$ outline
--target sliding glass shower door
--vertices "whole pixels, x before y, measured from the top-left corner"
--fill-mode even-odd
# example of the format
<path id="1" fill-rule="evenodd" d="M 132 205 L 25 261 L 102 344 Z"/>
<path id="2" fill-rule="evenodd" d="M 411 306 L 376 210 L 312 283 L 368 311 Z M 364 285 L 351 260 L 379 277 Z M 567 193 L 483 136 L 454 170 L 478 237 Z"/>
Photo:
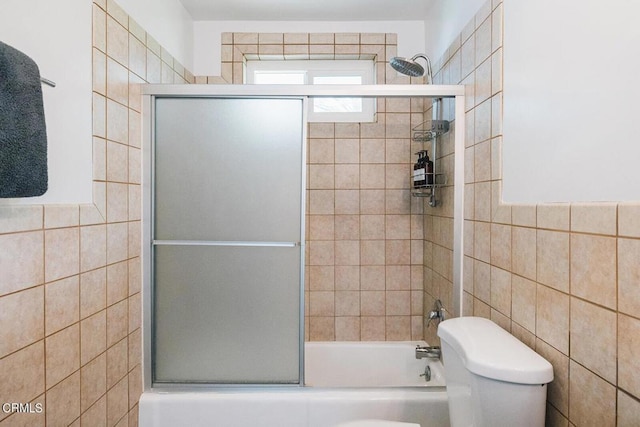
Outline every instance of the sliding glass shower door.
<path id="1" fill-rule="evenodd" d="M 152 168 L 152 247 L 153 339 L 152 370 L 154 383 L 263 384 L 296 384 L 301 382 L 302 311 L 303 239 L 304 110 L 302 98 L 268 98 L 156 97 Z"/>

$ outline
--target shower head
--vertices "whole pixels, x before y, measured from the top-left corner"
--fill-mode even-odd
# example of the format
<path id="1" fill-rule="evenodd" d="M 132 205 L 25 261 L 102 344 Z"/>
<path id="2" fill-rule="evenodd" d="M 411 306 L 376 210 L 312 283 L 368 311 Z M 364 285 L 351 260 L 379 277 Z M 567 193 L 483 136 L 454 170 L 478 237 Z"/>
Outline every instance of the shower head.
<path id="1" fill-rule="evenodd" d="M 392 68 L 401 73 L 411 77 L 421 77 L 426 74 L 427 78 L 427 83 L 432 83 L 432 79 L 431 64 L 429 58 L 424 54 L 417 54 L 410 59 L 399 57 L 394 57 L 389 61 Z M 425 68 L 415 61 L 419 58 L 425 59 L 427 66 L 426 72 L 425 73 Z"/>

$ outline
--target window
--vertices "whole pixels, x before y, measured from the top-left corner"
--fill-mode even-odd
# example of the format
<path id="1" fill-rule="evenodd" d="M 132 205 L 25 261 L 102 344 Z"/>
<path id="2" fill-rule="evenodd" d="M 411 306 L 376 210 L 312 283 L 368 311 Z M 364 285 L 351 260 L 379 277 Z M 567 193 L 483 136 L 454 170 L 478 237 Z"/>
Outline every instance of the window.
<path id="1" fill-rule="evenodd" d="M 251 84 L 348 84 L 352 85 L 375 84 L 375 62 L 371 60 L 299 60 L 269 61 L 249 60 L 246 64 L 246 83 Z M 313 98 L 309 104 L 308 121 L 313 122 L 373 122 L 375 111 L 375 98 L 344 98 Z"/>

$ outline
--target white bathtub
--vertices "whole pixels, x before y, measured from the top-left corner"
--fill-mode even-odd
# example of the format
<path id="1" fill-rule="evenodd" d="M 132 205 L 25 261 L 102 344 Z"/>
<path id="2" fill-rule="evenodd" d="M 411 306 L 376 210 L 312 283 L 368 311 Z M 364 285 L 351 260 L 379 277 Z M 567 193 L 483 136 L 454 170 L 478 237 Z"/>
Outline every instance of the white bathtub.
<path id="1" fill-rule="evenodd" d="M 425 342 L 412 341 L 408 342 L 305 342 L 305 385 L 313 387 L 421 387 L 444 386 L 444 374 L 442 364 L 438 361 L 429 361 L 415 358 L 415 345 L 426 345 Z M 426 381 L 424 375 L 425 367 L 428 363 L 431 370 L 431 381 Z"/>
<path id="2" fill-rule="evenodd" d="M 334 427 L 341 423 L 362 419 L 376 419 L 417 423 L 424 427 L 449 427 L 449 419 L 443 371 L 440 361 L 415 360 L 414 350 L 416 345 L 427 345 L 423 342 L 314 342 L 305 344 L 305 387 L 221 389 L 182 392 L 146 391 L 139 400 L 140 427 L 210 427 Z M 428 363 L 430 367 L 432 380 L 428 382 L 422 376 Z"/>

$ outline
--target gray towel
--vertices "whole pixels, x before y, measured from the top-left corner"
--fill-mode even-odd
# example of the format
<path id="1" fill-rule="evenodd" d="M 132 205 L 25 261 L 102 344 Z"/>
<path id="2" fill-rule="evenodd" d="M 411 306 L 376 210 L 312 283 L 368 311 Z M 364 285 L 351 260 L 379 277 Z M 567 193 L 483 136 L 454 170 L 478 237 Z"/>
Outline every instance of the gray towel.
<path id="1" fill-rule="evenodd" d="M 30 197 L 39 196 L 45 193 L 48 185 L 47 162 L 47 144 L 42 92 L 39 70 L 36 63 L 25 54 L 5 44 L 0 41 L 0 198 Z"/>

